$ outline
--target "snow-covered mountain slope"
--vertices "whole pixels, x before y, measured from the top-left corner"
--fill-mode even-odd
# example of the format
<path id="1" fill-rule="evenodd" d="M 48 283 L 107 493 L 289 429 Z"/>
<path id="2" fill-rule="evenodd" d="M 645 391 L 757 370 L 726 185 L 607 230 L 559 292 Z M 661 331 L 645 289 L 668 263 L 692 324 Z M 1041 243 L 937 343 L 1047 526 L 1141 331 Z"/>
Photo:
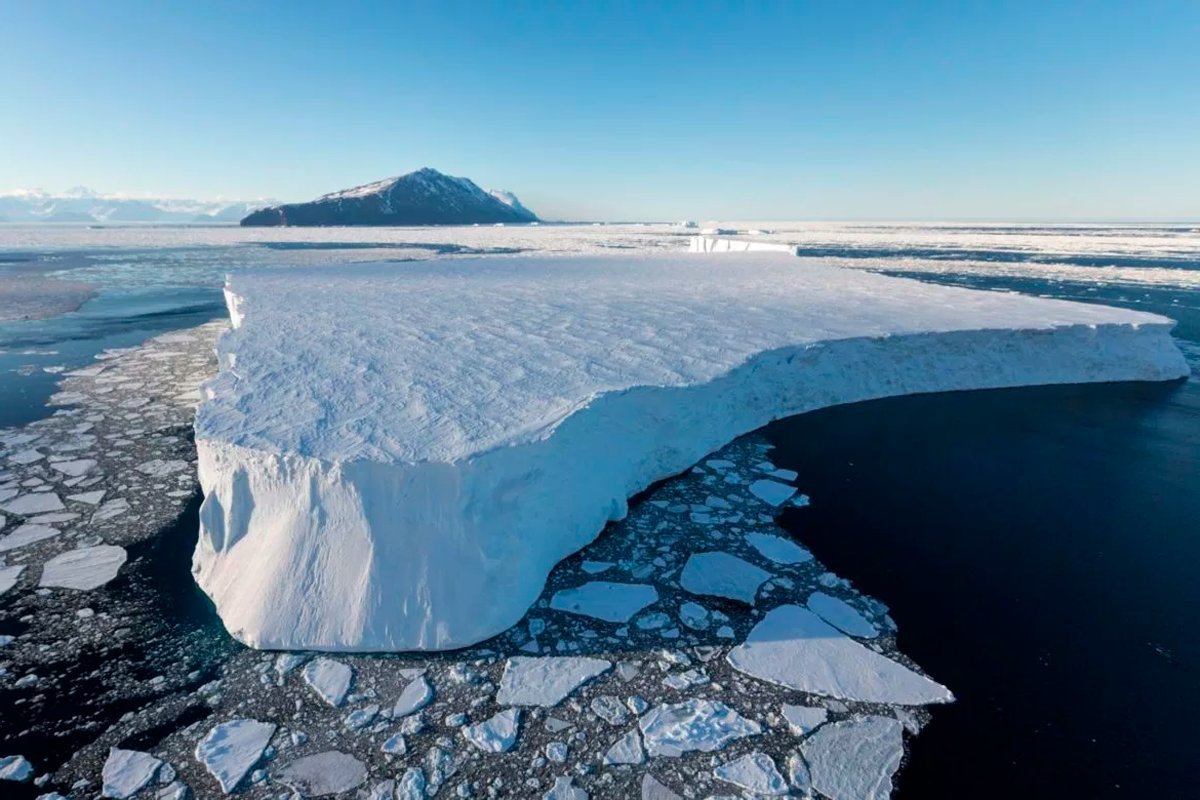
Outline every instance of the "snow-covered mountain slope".
<path id="1" fill-rule="evenodd" d="M 213 200 L 209 201 L 165 198 L 137 198 L 113 194 L 101 194 L 82 186 L 58 194 L 37 190 L 22 190 L 0 193 L 0 221 L 15 223 L 69 222 L 84 223 L 110 222 L 117 223 L 155 222 L 159 223 L 236 222 L 257 208 L 269 205 L 272 201 Z"/>
<path id="2" fill-rule="evenodd" d="M 402 225 L 427 225 L 528 222 L 538 219 L 510 193 L 503 193 L 509 200 L 502 199 L 495 193 L 485 192 L 469 179 L 445 175 L 431 168 L 424 168 L 408 174 L 328 194 L 306 203 L 289 204 L 262 209 L 249 215 L 240 223 L 244 226 Z"/>
<path id="3" fill-rule="evenodd" d="M 530 221 L 534 221 L 538 219 L 534 213 L 522 204 L 515 194 L 506 190 L 494 190 L 489 190 L 489 194 L 501 202 L 518 212 L 525 215 Z"/>
<path id="4" fill-rule="evenodd" d="M 628 497 L 776 418 L 837 404 L 899 394 L 1056 383 L 1174 379 L 1189 372 L 1164 317 L 1112 308 L 918 283 L 773 253 L 601 257 L 475 259 L 234 274 L 226 291 L 234 327 L 219 343 L 221 373 L 209 383 L 195 422 L 200 478 L 205 494 L 193 571 L 232 634 L 250 645 L 269 648 L 367 651 L 454 648 L 483 640 L 513 625 L 537 597 L 551 568 L 626 513 Z"/>

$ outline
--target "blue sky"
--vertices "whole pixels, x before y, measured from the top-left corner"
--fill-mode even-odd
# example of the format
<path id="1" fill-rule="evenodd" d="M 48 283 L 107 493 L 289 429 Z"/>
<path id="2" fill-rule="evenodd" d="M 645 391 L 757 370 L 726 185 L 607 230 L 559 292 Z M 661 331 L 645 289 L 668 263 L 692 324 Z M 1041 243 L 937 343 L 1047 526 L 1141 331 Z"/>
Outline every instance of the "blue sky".
<path id="1" fill-rule="evenodd" d="M 545 217 L 608 219 L 1026 218 L 1200 219 L 1200 2 L 976 3 L 587 3 L 203 2 L 76 2 L 0 0 L 0 189 L 39 186 L 58 191 L 80 183 L 103 191 L 296 200 L 426 166 L 470 177 L 487 188 L 509 188 Z"/>

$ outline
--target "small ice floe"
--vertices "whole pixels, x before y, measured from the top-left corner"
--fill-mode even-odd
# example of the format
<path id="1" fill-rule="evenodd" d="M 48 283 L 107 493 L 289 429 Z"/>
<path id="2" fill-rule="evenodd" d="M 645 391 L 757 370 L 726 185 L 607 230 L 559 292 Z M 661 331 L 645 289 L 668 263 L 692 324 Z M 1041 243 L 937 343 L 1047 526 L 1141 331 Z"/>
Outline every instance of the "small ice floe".
<path id="1" fill-rule="evenodd" d="M 620 699 L 612 695 L 602 695 L 592 699 L 589 706 L 592 712 L 598 717 L 613 726 L 619 726 L 624 724 L 628 717 L 628 712 Z"/>
<path id="2" fill-rule="evenodd" d="M 556 778 L 554 783 L 550 790 L 543 796 L 543 800 L 589 800 L 589 795 L 584 789 L 574 786 L 572 777 L 566 776 L 561 776 Z"/>
<path id="3" fill-rule="evenodd" d="M 161 478 L 187 469 L 189 465 L 188 462 L 180 460 L 170 460 L 154 459 L 137 465 L 136 469 L 140 472 L 152 478 Z"/>
<path id="4" fill-rule="evenodd" d="M 0 595 L 2 595 L 14 586 L 24 569 L 24 565 L 12 565 L 10 566 L 0 566 Z"/>
<path id="5" fill-rule="evenodd" d="M 462 734 L 465 739 L 481 751 L 491 753 L 499 753 L 506 752 L 514 746 L 519 735 L 520 717 L 520 709 L 509 708 L 500 712 L 483 722 L 463 727 Z"/>
<path id="6" fill-rule="evenodd" d="M 679 619 L 687 627 L 697 630 L 707 630 L 710 624 L 710 615 L 709 610 L 698 604 L 690 601 L 681 604 L 679 610 Z"/>
<path id="7" fill-rule="evenodd" d="M 195 757 L 217 781 L 225 794 L 232 792 L 260 759 L 276 729 L 275 724 L 249 719 L 236 719 L 216 724 L 198 744 L 195 751 Z"/>
<path id="8" fill-rule="evenodd" d="M 10 513 L 25 516 L 31 516 L 36 514 L 59 511 L 65 508 L 58 495 L 53 492 L 33 492 L 17 496 L 1 505 L 0 509 Z"/>
<path id="9" fill-rule="evenodd" d="M 419 768 L 410 766 L 396 784 L 395 795 L 395 800 L 425 800 L 427 784 L 424 772 Z"/>
<path id="10" fill-rule="evenodd" d="M 44 458 L 44 455 L 36 449 L 29 449 L 9 455 L 6 460 L 13 464 L 26 465 L 34 463 Z"/>
<path id="11" fill-rule="evenodd" d="M 713 772 L 714 778 L 734 785 L 755 797 L 766 796 L 785 796 L 789 791 L 787 783 L 769 755 L 755 751 L 733 761 L 716 767 Z"/>
<path id="12" fill-rule="evenodd" d="M 892 788 L 891 778 L 899 767 L 903 754 L 902 724 L 895 719 L 877 716 L 865 716 L 834 723 L 824 726 L 802 743 L 801 749 L 808 764 L 813 788 L 831 800 L 858 800 L 862 798 L 888 798 Z"/>
<path id="13" fill-rule="evenodd" d="M 682 800 L 682 797 L 671 790 L 648 773 L 643 775 L 641 786 L 641 800 Z"/>
<path id="14" fill-rule="evenodd" d="M 568 745 L 562 742 L 555 741 L 547 744 L 544 749 L 544 755 L 550 761 L 556 763 L 565 763 L 569 752 Z"/>
<path id="15" fill-rule="evenodd" d="M 50 559 L 45 565 L 38 585 L 42 587 L 65 588 L 87 591 L 98 588 L 114 579 L 127 559 L 127 554 L 124 548 L 111 545 L 101 545 L 66 551 Z"/>
<path id="16" fill-rule="evenodd" d="M 344 725 L 348 730 L 357 731 L 361 730 L 372 723 L 378 717 L 381 707 L 377 704 L 372 704 L 367 706 L 353 711 L 345 717 L 343 721 Z"/>
<path id="17" fill-rule="evenodd" d="M 632 584 L 602 581 L 592 581 L 581 586 L 560 590 L 553 595 L 550 605 L 553 609 L 591 617 L 610 622 L 626 622 L 643 608 L 657 601 L 658 595 L 653 586 L 642 584 Z"/>
<path id="18" fill-rule="evenodd" d="M 155 778 L 164 762 L 153 755 L 139 751 L 111 748 L 102 771 L 102 797 L 120 800 L 131 797 L 151 783 Z"/>
<path id="19" fill-rule="evenodd" d="M 409 682 L 394 705 L 392 713 L 394 719 L 408 716 L 417 712 L 429 705 L 434 699 L 434 689 L 423 675 L 419 675 Z"/>
<path id="20" fill-rule="evenodd" d="M 645 762 L 646 756 L 639 730 L 635 727 L 620 738 L 609 748 L 603 758 L 603 764 L 608 765 L 615 765 L 622 764 L 639 765 Z"/>
<path id="21" fill-rule="evenodd" d="M 77 477 L 84 475 L 96 466 L 97 462 L 91 459 L 79 459 L 75 460 L 53 462 L 50 464 L 51 468 L 68 476 Z"/>
<path id="22" fill-rule="evenodd" d="M 24 757 L 20 755 L 0 756 L 0 780 L 19 782 L 29 781 L 34 772 L 32 764 Z"/>
<path id="23" fill-rule="evenodd" d="M 586 657 L 512 657 L 507 662 L 496 697 L 496 702 L 502 705 L 551 707 L 559 703 L 580 686 L 610 669 L 612 665 L 608 660 Z"/>
<path id="24" fill-rule="evenodd" d="M 384 741 L 380 748 L 381 752 L 392 755 L 403 755 L 407 753 L 407 743 L 402 733 L 392 734 L 388 739 Z"/>
<path id="25" fill-rule="evenodd" d="M 864 638 L 873 638 L 879 635 L 878 628 L 850 604 L 841 599 L 822 592 L 815 592 L 808 597 L 807 607 L 827 622 L 849 635 Z"/>
<path id="26" fill-rule="evenodd" d="M 91 520 L 93 524 L 111 519 L 123 514 L 130 509 L 130 503 L 125 498 L 117 498 L 103 503 L 92 516 Z"/>
<path id="27" fill-rule="evenodd" d="M 693 554 L 686 563 L 680 577 L 680 585 L 692 594 L 722 597 L 737 600 L 753 606 L 759 587 L 773 576 L 769 573 L 729 553 L 716 551 Z"/>
<path id="28" fill-rule="evenodd" d="M 50 526 L 32 523 L 27 523 L 18 527 L 8 534 L 0 537 L 0 553 L 16 549 L 57 536 L 62 532 L 58 529 Z"/>
<path id="29" fill-rule="evenodd" d="M 593 575 L 602 573 L 615 566 L 614 562 L 585 560 L 581 564 L 581 568 L 585 573 Z"/>
<path id="30" fill-rule="evenodd" d="M 776 468 L 766 471 L 766 473 L 769 477 L 784 481 L 795 481 L 798 476 L 797 472 L 793 470 L 780 468 Z"/>
<path id="31" fill-rule="evenodd" d="M 334 707 L 341 707 L 350 688 L 353 677 L 353 671 L 351 667 L 341 662 L 327 658 L 318 658 L 305 664 L 302 676 L 309 685 L 325 702 Z"/>
<path id="32" fill-rule="evenodd" d="M 757 533 L 746 534 L 746 541 L 753 547 L 765 558 L 773 562 L 784 565 L 792 565 L 811 561 L 813 557 L 810 551 L 790 540 L 776 535 Z"/>
<path id="33" fill-rule="evenodd" d="M 774 608 L 753 629 L 744 643 L 733 648 L 726 658 L 734 668 L 755 678 L 803 692 L 850 700 L 905 705 L 915 705 L 953 701 L 953 696 L 947 688 L 868 648 L 848 637 L 807 609 L 797 605 L 787 605 Z"/>
<path id="34" fill-rule="evenodd" d="M 367 780 L 367 770 L 362 761 L 344 752 L 331 750 L 299 758 L 273 773 L 273 779 L 292 788 L 303 797 L 318 797 L 343 793 L 362 785 Z"/>
<path id="35" fill-rule="evenodd" d="M 68 495 L 67 499 L 73 501 L 80 502 L 89 505 L 98 506 L 105 494 L 105 490 L 98 490 L 72 495 Z"/>
<path id="36" fill-rule="evenodd" d="M 638 722 L 650 756 L 678 756 L 691 751 L 711 752 L 722 748 L 735 739 L 761 734 L 762 728 L 758 723 L 742 716 L 721 702 L 697 698 L 674 704 L 664 704 L 650 710 Z"/>
<path id="37" fill-rule="evenodd" d="M 790 731 L 797 736 L 806 736 L 826 721 L 828 714 L 828 709 L 821 707 L 800 706 L 784 703 L 781 710 L 783 718 L 787 723 Z"/>
<path id="38" fill-rule="evenodd" d="M 772 506 L 778 506 L 784 503 L 796 493 L 795 487 L 769 479 L 759 479 L 750 484 L 749 490 L 755 497 Z"/>
<path id="39" fill-rule="evenodd" d="M 309 655 L 302 653 L 281 653 L 276 658 L 274 666 L 277 676 L 281 679 L 285 677 L 300 666 L 309 660 Z"/>

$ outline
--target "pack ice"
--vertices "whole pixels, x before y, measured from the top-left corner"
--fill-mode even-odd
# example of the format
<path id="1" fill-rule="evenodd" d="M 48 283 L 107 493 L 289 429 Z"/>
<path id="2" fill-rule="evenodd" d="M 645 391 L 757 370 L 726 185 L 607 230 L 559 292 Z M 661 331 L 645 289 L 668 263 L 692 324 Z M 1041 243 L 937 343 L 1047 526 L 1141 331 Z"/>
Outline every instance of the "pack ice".
<path id="1" fill-rule="evenodd" d="M 233 636 L 262 648 L 375 651 L 455 648 L 478 642 L 515 624 L 536 598 L 554 564 L 591 541 L 608 521 L 624 517 L 628 497 L 776 418 L 837 404 L 899 394 L 1040 384 L 1174 379 L 1188 372 L 1165 317 L 1114 308 L 925 284 L 773 253 L 701 254 L 608 257 L 466 259 L 238 273 L 225 288 L 233 328 L 218 343 L 221 372 L 208 385 L 195 422 L 200 481 L 205 494 L 192 570 Z"/>

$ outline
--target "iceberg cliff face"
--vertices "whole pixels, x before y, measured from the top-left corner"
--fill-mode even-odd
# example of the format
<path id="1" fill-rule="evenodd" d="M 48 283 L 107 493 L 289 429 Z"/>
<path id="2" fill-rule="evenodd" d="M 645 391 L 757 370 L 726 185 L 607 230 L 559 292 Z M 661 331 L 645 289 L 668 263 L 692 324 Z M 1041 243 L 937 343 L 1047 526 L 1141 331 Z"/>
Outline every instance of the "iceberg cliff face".
<path id="1" fill-rule="evenodd" d="M 938 286 L 826 266 L 779 254 L 681 255 L 648 257 L 479 259 L 246 273 L 232 277 L 226 293 L 236 327 L 219 342 L 222 371 L 209 385 L 195 424 L 204 499 L 193 571 L 232 634 L 250 646 L 334 650 L 445 649 L 478 642 L 514 624 L 537 597 L 552 566 L 593 539 L 607 521 L 624 516 L 627 497 L 772 419 L 839 403 L 907 393 L 1054 383 L 1173 379 L 1188 372 L 1163 317 L 1111 308 Z"/>

